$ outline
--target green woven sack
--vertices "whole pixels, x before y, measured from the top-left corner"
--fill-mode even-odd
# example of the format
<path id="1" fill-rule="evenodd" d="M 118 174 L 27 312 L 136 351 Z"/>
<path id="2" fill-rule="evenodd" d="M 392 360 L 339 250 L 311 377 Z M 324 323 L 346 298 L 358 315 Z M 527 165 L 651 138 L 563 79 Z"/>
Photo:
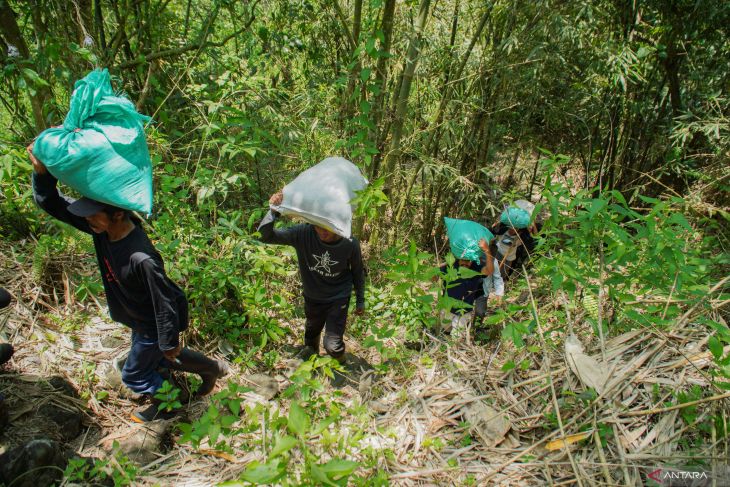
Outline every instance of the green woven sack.
<path id="1" fill-rule="evenodd" d="M 509 207 L 501 213 L 500 222 L 512 228 L 519 229 L 527 228 L 530 224 L 531 216 L 526 210 L 515 207 Z"/>
<path id="2" fill-rule="evenodd" d="M 445 217 L 444 220 L 450 245 L 451 251 L 455 257 L 459 259 L 470 260 L 474 262 L 480 262 L 483 252 L 479 246 L 479 240 L 484 239 L 488 242 L 495 236 L 485 227 L 472 221 L 456 219 Z"/>
<path id="3" fill-rule="evenodd" d="M 85 196 L 120 208 L 139 211 L 148 214 L 152 212 L 152 168 L 143 126 L 150 118 L 137 112 L 133 103 L 127 98 L 114 95 L 108 70 L 94 70 L 81 80 L 77 81 L 71 99 L 69 111 L 62 127 L 47 129 L 34 142 L 33 153 L 57 179 Z"/>

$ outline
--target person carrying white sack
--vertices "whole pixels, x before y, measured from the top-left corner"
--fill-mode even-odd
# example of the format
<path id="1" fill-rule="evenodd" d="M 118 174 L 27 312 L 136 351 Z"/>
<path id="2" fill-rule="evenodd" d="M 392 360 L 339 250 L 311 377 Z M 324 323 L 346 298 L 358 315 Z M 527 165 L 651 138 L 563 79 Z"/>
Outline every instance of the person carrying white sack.
<path id="1" fill-rule="evenodd" d="M 306 320 L 303 347 L 297 355 L 304 360 L 319 353 L 321 333 L 324 329 L 324 347 L 327 353 L 341 363 L 345 363 L 345 346 L 344 337 L 351 295 L 354 289 L 356 296 L 355 314 L 362 315 L 365 309 L 364 287 L 365 283 L 364 268 L 359 240 L 350 236 L 351 215 L 352 211 L 349 202 L 354 196 L 353 186 L 360 189 L 367 183 L 353 164 L 341 158 L 329 158 L 302 174 L 283 190 L 271 196 L 270 201 L 271 208 L 258 227 L 262 242 L 292 246 L 296 250 L 304 298 Z M 297 216 L 311 222 L 280 229 L 275 229 L 275 223 L 281 213 Z M 318 180 L 321 184 L 313 192 L 310 180 Z M 298 209 L 291 209 L 296 204 Z"/>

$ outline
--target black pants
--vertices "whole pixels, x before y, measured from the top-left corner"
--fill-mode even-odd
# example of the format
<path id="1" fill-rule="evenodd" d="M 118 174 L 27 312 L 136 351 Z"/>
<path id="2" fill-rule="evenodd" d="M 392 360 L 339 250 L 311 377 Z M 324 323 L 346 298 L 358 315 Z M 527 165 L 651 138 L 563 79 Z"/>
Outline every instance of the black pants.
<path id="1" fill-rule="evenodd" d="M 474 315 L 477 321 L 481 321 L 486 315 L 487 299 L 485 296 L 479 296 L 474 302 L 473 307 Z"/>
<path id="2" fill-rule="evenodd" d="M 309 301 L 305 297 L 305 313 L 306 319 L 304 340 L 306 345 L 312 347 L 318 351 L 321 333 L 324 327 L 325 332 L 324 341 L 324 347 L 327 353 L 334 358 L 339 358 L 343 356 L 345 351 L 344 334 L 345 330 L 350 299 L 347 298 L 327 303 L 317 303 Z"/>

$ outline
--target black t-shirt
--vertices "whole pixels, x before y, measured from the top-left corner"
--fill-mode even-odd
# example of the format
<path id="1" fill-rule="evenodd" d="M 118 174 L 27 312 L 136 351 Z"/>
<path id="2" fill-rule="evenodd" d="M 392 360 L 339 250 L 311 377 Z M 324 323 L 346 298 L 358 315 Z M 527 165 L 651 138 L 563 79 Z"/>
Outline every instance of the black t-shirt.
<path id="1" fill-rule="evenodd" d="M 179 344 L 179 333 L 188 327 L 187 302 L 183 291 L 165 275 L 163 260 L 138 222 L 128 235 L 117 241 L 110 241 L 106 232 L 99 234 L 92 231 L 85 219 L 71 214 L 67 208 L 74 200 L 61 195 L 56 188 L 57 180 L 49 174 L 41 175 L 33 173 L 34 197 L 39 206 L 52 216 L 92 236 L 111 318 L 143 334 L 158 338 L 160 349 L 164 351 L 176 348 Z"/>
<path id="2" fill-rule="evenodd" d="M 296 225 L 283 229 L 274 229 L 277 214 L 269 211 L 258 227 L 263 242 L 294 246 L 296 251 L 305 299 L 319 303 L 325 303 L 350 297 L 354 286 L 356 294 L 356 306 L 364 309 L 364 272 L 359 241 L 354 238 L 343 238 L 332 244 L 322 242 L 317 235 L 313 225 L 309 224 Z"/>

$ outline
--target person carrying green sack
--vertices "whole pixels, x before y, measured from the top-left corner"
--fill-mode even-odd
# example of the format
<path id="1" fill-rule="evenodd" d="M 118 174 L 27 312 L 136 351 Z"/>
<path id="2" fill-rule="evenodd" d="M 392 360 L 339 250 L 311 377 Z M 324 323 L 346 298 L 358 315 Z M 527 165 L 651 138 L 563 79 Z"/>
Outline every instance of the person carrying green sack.
<path id="1" fill-rule="evenodd" d="M 174 414 L 158 410 L 161 402 L 153 396 L 164 383 L 159 368 L 195 373 L 201 377 L 202 383 L 196 394 L 205 395 L 212 391 L 218 378 L 223 377 L 229 369 L 224 362 L 211 359 L 200 353 L 181 346 L 179 334 L 188 327 L 188 308 L 185 294 L 165 273 L 163 260 L 143 229 L 140 220 L 130 212 L 86 197 L 76 200 L 63 196 L 57 189 L 57 180 L 34 154 L 34 148 L 32 144 L 26 148 L 33 167 L 32 183 L 34 198 L 37 204 L 51 216 L 92 236 L 111 318 L 132 329 L 131 347 L 122 370 L 122 381 L 131 391 L 149 397 L 152 404 L 145 409 L 133 412 L 131 419 L 139 423 L 160 419 L 169 419 Z"/>
<path id="2" fill-rule="evenodd" d="M 445 284 L 444 295 L 460 303 L 441 311 L 441 320 L 444 331 L 457 335 L 462 334 L 471 322 L 479 321 L 486 315 L 488 299 L 493 294 L 498 305 L 504 294 L 504 288 L 497 262 L 495 258 L 496 248 L 491 232 L 481 225 L 472 221 L 444 218 L 451 252 L 455 259 L 453 269 L 458 277 L 454 279 L 447 265 L 440 266 L 440 272 Z M 467 276 L 461 277 L 464 268 L 479 273 L 477 274 L 466 272 Z"/>
<path id="3" fill-rule="evenodd" d="M 519 270 L 528 260 L 536 245 L 534 237 L 538 230 L 537 224 L 531 222 L 534 205 L 524 200 L 520 200 L 508 207 L 501 213 L 499 221 L 494 224 L 490 231 L 495 235 L 497 251 L 496 257 L 499 263 L 500 272 L 504 279 L 508 279 L 515 270 Z"/>

